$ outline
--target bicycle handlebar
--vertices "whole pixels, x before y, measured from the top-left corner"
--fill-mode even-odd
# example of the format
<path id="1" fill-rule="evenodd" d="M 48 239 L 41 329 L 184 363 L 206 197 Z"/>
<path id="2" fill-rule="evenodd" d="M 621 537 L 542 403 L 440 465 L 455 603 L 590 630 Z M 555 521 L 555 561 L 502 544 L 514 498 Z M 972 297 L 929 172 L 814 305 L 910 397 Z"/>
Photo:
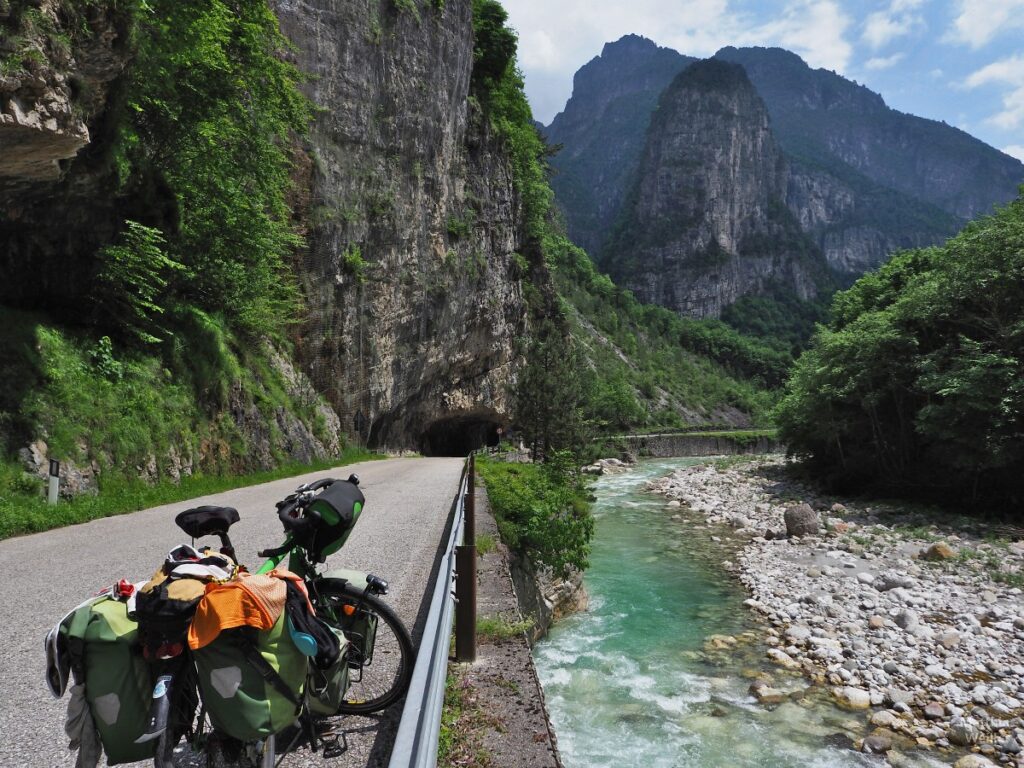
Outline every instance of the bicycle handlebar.
<path id="1" fill-rule="evenodd" d="M 322 519 L 318 511 L 309 508 L 309 504 L 315 499 L 315 493 L 340 481 L 334 478 L 325 478 L 307 484 L 301 485 L 291 494 L 276 504 L 279 518 L 287 532 L 293 535 L 296 540 L 300 540 L 307 535 L 315 524 Z M 346 481 L 354 485 L 359 486 L 359 477 L 352 473 Z"/>

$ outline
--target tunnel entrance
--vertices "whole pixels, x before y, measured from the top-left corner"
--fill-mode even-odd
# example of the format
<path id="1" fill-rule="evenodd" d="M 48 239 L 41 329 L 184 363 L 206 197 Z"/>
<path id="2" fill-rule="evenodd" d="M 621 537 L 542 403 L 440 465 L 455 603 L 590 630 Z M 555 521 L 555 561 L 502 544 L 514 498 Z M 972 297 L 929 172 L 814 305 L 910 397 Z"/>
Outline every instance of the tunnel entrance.
<path id="1" fill-rule="evenodd" d="M 426 456 L 465 456 L 472 450 L 499 445 L 499 429 L 503 426 L 500 420 L 483 416 L 457 416 L 439 420 L 431 424 L 421 437 L 422 447 L 421 452 Z"/>

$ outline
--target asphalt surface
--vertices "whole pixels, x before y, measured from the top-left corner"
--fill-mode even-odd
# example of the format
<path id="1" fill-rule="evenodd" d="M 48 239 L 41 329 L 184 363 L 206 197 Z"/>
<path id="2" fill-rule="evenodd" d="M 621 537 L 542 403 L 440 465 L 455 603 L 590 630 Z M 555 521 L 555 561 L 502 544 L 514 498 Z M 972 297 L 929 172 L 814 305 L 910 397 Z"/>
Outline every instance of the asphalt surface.
<path id="1" fill-rule="evenodd" d="M 458 489 L 462 460 L 451 458 L 412 458 L 368 462 L 209 496 L 0 543 L 0 767 L 31 766 L 74 766 L 75 755 L 68 750 L 63 723 L 68 697 L 54 701 L 44 682 L 43 640 L 47 631 L 68 611 L 95 592 L 125 577 L 131 581 L 146 580 L 176 544 L 190 541 L 172 522 L 178 512 L 204 503 L 236 506 L 242 519 L 230 531 L 240 562 L 256 567 L 258 550 L 280 544 L 284 537 L 273 504 L 301 483 L 324 477 L 346 477 L 356 471 L 367 500 L 365 510 L 345 547 L 328 560 L 328 567 L 342 567 L 377 573 L 392 585 L 387 600 L 411 630 L 417 646 L 425 608 L 423 604 L 451 506 Z M 346 768 L 386 765 L 400 709 L 400 703 L 380 717 L 346 717 L 338 720 L 349 744 L 346 754 L 327 761 L 304 750 L 292 754 L 283 765 Z"/>

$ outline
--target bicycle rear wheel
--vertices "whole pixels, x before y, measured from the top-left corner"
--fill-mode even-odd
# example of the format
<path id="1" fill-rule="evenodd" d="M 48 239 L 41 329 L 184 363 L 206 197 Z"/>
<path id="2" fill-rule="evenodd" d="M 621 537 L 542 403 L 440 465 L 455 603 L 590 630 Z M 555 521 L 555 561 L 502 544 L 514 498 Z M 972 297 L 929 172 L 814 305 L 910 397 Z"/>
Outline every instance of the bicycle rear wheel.
<path id="1" fill-rule="evenodd" d="M 414 654 L 411 638 L 407 629 L 391 608 L 374 595 L 367 594 L 345 582 L 325 580 L 317 583 L 313 597 L 317 615 L 325 621 L 341 630 L 349 640 L 350 685 L 338 714 L 367 714 L 383 710 L 404 696 L 411 680 Z"/>
<path id="2" fill-rule="evenodd" d="M 194 669 L 189 660 L 179 668 L 171 689 L 171 706 L 167 727 L 159 738 L 154 756 L 154 768 L 175 768 L 175 750 L 182 739 L 193 731 L 198 701 Z"/>

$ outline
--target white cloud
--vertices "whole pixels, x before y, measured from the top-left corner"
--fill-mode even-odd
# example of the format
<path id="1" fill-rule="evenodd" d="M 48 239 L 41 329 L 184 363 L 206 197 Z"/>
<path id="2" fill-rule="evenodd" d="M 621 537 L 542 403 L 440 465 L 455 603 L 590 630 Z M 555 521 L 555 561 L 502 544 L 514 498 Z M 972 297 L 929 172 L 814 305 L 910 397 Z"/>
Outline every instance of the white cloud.
<path id="1" fill-rule="evenodd" d="M 945 38 L 950 41 L 966 44 L 976 49 L 985 45 L 1001 33 L 1016 29 L 1024 29 L 1024 0 L 958 0 L 958 14 Z"/>
<path id="2" fill-rule="evenodd" d="M 887 69 L 895 65 L 905 58 L 905 53 L 898 53 L 888 57 L 878 57 L 867 60 L 864 65 L 867 70 L 876 71 Z"/>
<path id="3" fill-rule="evenodd" d="M 550 0 L 504 0 L 503 4 L 509 12 L 511 25 L 520 33 L 519 61 L 527 68 L 542 71 L 568 71 L 569 75 L 601 51 L 602 45 L 629 33 L 646 36 L 662 45 L 669 45 L 689 55 L 709 55 L 727 43 L 740 21 L 729 9 L 729 0 L 692 0 L 684 5 L 668 4 L 663 0 L 632 0 L 628 3 L 585 0 L 559 0 L 557 9 L 553 9 Z"/>
<path id="4" fill-rule="evenodd" d="M 974 72 L 965 79 L 962 86 L 971 89 L 989 85 L 1003 85 L 1006 89 L 1002 98 L 1002 109 L 988 118 L 987 122 L 1005 130 L 1012 130 L 1024 126 L 1024 54 L 1018 54 L 994 62 Z"/>
<path id="5" fill-rule="evenodd" d="M 738 36 L 736 45 L 778 45 L 791 50 L 800 55 L 813 67 L 822 67 L 840 71 L 847 70 L 853 48 L 844 36 L 852 21 L 835 0 L 796 0 L 785 7 L 779 19 L 748 29 Z"/>
<path id="6" fill-rule="evenodd" d="M 886 9 L 869 14 L 865 19 L 862 39 L 871 47 L 876 50 L 896 39 L 910 34 L 919 28 L 924 26 L 924 21 L 921 15 L 913 12 L 922 5 L 923 0 L 893 0 Z"/>
<path id="7" fill-rule="evenodd" d="M 1003 147 L 1001 151 L 1024 162 L 1024 145 L 1017 144 L 1019 145 L 1010 145 Z"/>

